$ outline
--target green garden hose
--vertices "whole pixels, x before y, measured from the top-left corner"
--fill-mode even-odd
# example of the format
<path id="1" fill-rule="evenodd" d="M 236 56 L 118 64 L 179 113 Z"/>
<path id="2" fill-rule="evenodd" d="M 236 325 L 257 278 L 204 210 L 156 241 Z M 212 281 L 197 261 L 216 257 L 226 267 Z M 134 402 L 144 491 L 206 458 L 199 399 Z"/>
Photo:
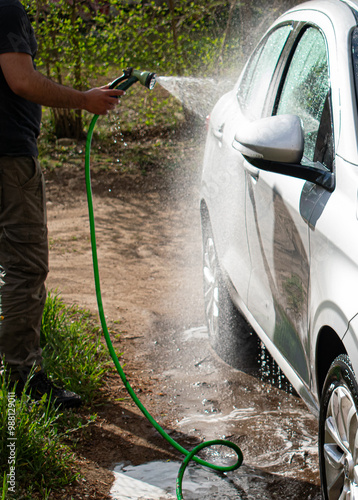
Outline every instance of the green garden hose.
<path id="1" fill-rule="evenodd" d="M 90 169 L 90 155 L 93 131 L 99 115 L 94 115 L 90 124 L 87 136 L 85 156 L 85 175 L 91 240 L 93 266 L 96 294 L 99 314 L 104 336 L 109 352 L 126 389 L 137 406 L 158 432 L 177 450 L 186 456 L 179 470 L 176 485 L 176 494 L 178 500 L 183 499 L 182 490 L 182 482 L 185 470 L 190 460 L 193 460 L 199 464 L 220 472 L 226 472 L 235 470 L 241 466 L 243 460 L 243 456 L 239 447 L 235 444 L 226 440 L 214 440 L 205 442 L 198 445 L 190 452 L 181 446 L 167 434 L 150 414 L 140 401 L 127 380 L 111 341 L 105 317 L 103 306 L 100 283 L 96 240 L 94 214 L 91 182 Z M 203 448 L 215 445 L 222 445 L 234 450 L 238 458 L 236 463 L 230 466 L 223 466 L 212 464 L 201 459 L 195 455 Z M 109 88 L 118 88 L 126 91 L 131 85 L 137 81 L 142 83 L 140 78 L 133 77 L 126 75 L 125 81 L 119 85 L 117 84 L 123 80 L 123 77 L 114 81 Z M 143 73 L 136 72 L 141 76 Z"/>

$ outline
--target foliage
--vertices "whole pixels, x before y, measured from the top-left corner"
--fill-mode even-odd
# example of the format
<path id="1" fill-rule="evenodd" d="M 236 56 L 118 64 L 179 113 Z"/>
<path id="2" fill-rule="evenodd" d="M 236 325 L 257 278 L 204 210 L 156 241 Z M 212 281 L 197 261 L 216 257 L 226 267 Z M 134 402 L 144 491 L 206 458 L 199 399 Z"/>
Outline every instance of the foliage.
<path id="1" fill-rule="evenodd" d="M 68 85 L 78 90 L 85 90 L 111 71 L 113 78 L 120 74 L 122 69 L 129 66 L 154 71 L 162 75 L 173 74 L 191 76 L 217 76 L 227 71 L 230 66 L 238 67 L 238 61 L 252 49 L 252 43 L 256 41 L 252 28 L 260 19 L 260 32 L 265 30 L 272 17 L 291 4 L 295 4 L 298 0 L 281 0 L 254 2 L 246 0 L 98 0 L 94 2 L 87 0 L 59 0 L 48 2 L 44 0 L 24 0 L 24 5 L 32 20 L 39 46 L 37 63 L 39 70 L 58 83 Z M 64 110 L 55 109 L 51 112 L 55 137 L 83 138 L 82 110 Z"/>
<path id="2" fill-rule="evenodd" d="M 57 0 L 53 3 L 42 0 L 26 0 L 25 6 L 33 22 L 39 47 L 37 63 L 39 70 L 58 83 L 68 85 L 79 90 L 85 90 L 102 76 L 107 74 L 110 66 L 115 76 L 121 73 L 122 68 L 131 66 L 167 74 L 206 74 L 213 71 L 218 72 L 229 50 L 238 46 L 237 36 L 229 36 L 230 28 L 228 15 L 230 3 L 238 8 L 240 2 L 225 0 L 211 0 L 209 9 L 207 1 L 199 0 L 194 2 L 190 0 L 161 2 L 129 2 L 125 0 L 111 0 L 94 3 L 77 0 Z M 82 114 L 80 110 L 57 110 L 52 110 L 53 116 L 54 132 L 57 137 L 69 137 L 80 138 L 83 134 Z"/>
<path id="3" fill-rule="evenodd" d="M 0 493 L 1 498 L 33 498 L 32 493 L 40 490 L 46 498 L 49 490 L 58 488 L 72 482 L 77 476 L 74 467 L 75 462 L 73 454 L 69 448 L 61 442 L 61 436 L 58 430 L 58 422 L 60 415 L 53 406 L 48 404 L 45 399 L 34 405 L 24 392 L 21 397 L 14 397 L 10 391 L 4 375 L 0 375 L 0 474 L 2 489 Z M 9 473 L 17 485 L 9 488 L 10 478 Z M 14 427 L 9 426 L 9 422 L 14 422 Z M 14 429 L 15 436 L 11 436 Z"/>
<path id="4" fill-rule="evenodd" d="M 38 43 L 38 54 L 37 63 L 40 70 L 59 84 L 68 85 L 77 90 L 82 91 L 89 87 L 89 79 L 97 79 L 105 70 L 108 65 L 107 52 L 107 41 L 106 16 L 99 10 L 92 11 L 90 2 L 59 0 L 55 2 L 48 2 L 44 0 L 27 0 L 25 7 L 33 22 Z M 82 114 L 80 110 L 63 110 L 53 109 L 54 132 L 57 137 L 73 137 L 79 139 L 83 134 Z"/>
<path id="5" fill-rule="evenodd" d="M 110 46 L 111 59 L 115 61 L 115 54 L 119 54 L 123 61 L 127 60 L 139 67 L 148 67 L 155 70 L 159 73 L 186 75 L 202 74 L 216 69 L 218 59 L 221 54 L 226 26 L 224 13 L 228 12 L 229 1 L 225 0 L 211 1 L 208 9 L 208 1 L 200 0 L 194 2 L 190 0 L 161 2 L 160 6 L 154 2 L 138 5 L 128 9 L 128 2 L 116 1 L 117 14 L 115 21 L 114 37 Z M 215 16 L 220 10 L 220 17 Z"/>

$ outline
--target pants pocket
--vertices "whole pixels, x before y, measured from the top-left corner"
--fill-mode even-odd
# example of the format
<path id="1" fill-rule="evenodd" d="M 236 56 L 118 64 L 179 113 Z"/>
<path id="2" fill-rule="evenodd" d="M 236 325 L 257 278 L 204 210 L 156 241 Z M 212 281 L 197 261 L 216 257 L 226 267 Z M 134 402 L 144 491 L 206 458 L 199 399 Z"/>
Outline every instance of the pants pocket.
<path id="1" fill-rule="evenodd" d="M 0 217 L 0 225 L 3 226 L 23 224 L 39 225 L 45 225 L 47 221 L 46 212 L 45 186 L 43 174 L 39 163 L 36 158 L 26 157 L 13 158 L 9 157 L 2 157 L 0 160 L 0 191 L 2 191 L 2 199 Z"/>
<path id="2" fill-rule="evenodd" d="M 7 277 L 4 283 L 8 283 L 12 276 L 22 275 L 20 277 L 36 281 L 42 281 L 46 278 L 48 271 L 48 249 L 47 226 L 33 226 L 29 225 L 23 226 L 17 226 L 8 226 L 0 229 L 0 263 L 3 267 Z"/>
<path id="3" fill-rule="evenodd" d="M 35 158 L 31 158 L 34 166 L 33 176 L 21 186 L 24 214 L 27 218 L 27 223 L 41 224 L 39 223 L 46 224 L 46 211 L 45 188 L 44 177 L 39 163 Z"/>

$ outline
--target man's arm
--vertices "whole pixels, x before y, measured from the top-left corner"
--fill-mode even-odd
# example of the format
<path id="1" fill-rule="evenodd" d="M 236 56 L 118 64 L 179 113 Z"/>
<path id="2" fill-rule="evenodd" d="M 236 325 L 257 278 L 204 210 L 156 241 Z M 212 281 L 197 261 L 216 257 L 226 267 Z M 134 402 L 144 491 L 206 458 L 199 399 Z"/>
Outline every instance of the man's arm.
<path id="1" fill-rule="evenodd" d="M 118 101 L 112 97 L 125 94 L 120 90 L 111 90 L 104 88 L 96 88 L 83 92 L 72 89 L 58 84 L 50 80 L 34 69 L 31 56 L 24 53 L 6 53 L 0 55 L 0 65 L 5 78 L 9 86 L 14 93 L 30 101 L 44 106 L 66 108 L 83 109 L 95 114 L 106 114 L 109 110 L 114 109 Z"/>

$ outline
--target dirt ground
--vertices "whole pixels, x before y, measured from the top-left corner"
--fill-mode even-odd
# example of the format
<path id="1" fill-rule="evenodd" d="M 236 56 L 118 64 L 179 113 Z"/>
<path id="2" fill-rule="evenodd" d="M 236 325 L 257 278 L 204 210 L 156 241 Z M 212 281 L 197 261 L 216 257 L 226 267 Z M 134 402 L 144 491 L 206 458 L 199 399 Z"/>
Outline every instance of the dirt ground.
<path id="1" fill-rule="evenodd" d="M 276 498 L 319 498 L 319 478 L 316 449 L 316 422 L 299 399 L 230 368 L 216 356 L 200 329 L 204 324 L 201 267 L 201 245 L 198 191 L 202 150 L 187 151 L 191 161 L 183 169 L 161 172 L 149 172 L 145 175 L 119 175 L 114 172 L 98 172 L 92 179 L 101 283 L 104 307 L 110 329 L 121 335 L 119 340 L 114 339 L 128 378 L 143 403 L 164 429 L 182 445 L 190 449 L 204 438 L 228 437 L 242 447 L 247 465 L 241 482 L 252 492 L 239 498 L 271 499 Z M 111 470 L 117 462 L 136 465 L 156 460 L 182 461 L 182 457 L 151 426 L 127 395 L 118 374 L 108 373 L 103 391 L 103 404 L 95 409 L 98 415 L 97 421 L 85 430 L 76 450 L 82 476 L 76 483 L 61 491 L 52 493 L 54 499 L 107 499 L 114 478 Z M 97 312 L 93 275 L 83 167 L 75 169 L 65 167 L 46 174 L 50 247 L 50 272 L 47 284 L 48 289 L 57 289 L 64 301 Z M 215 420 L 210 428 L 203 419 L 223 415 L 224 431 Z M 246 417 L 229 425 L 228 419 L 232 413 L 238 414 Z M 195 343 L 187 342 L 190 330 L 198 333 Z M 83 408 L 80 413 L 89 414 L 88 408 Z M 255 494 L 256 484 L 262 489 Z"/>

